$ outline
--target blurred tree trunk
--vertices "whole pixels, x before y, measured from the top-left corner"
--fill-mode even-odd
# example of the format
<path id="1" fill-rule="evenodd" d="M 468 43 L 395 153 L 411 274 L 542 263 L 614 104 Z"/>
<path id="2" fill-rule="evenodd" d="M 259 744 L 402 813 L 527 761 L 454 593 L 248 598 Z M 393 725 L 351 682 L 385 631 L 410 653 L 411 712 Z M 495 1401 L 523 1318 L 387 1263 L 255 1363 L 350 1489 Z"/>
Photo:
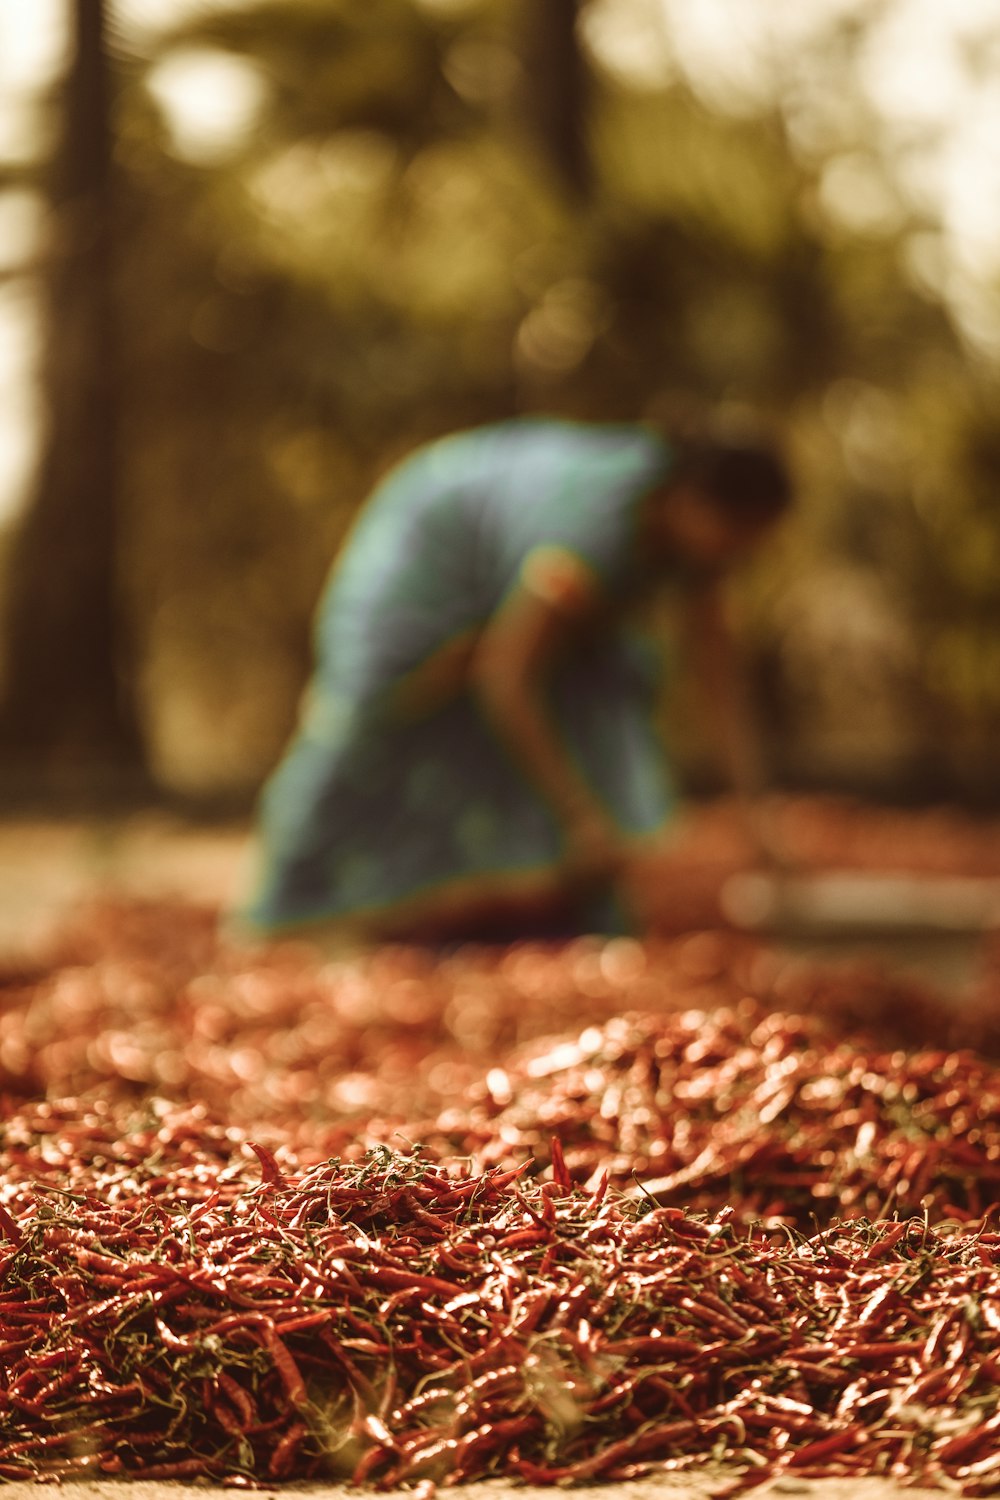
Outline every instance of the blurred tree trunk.
<path id="1" fill-rule="evenodd" d="M 520 53 L 525 75 L 522 97 L 526 123 L 565 190 L 574 198 L 586 203 L 592 193 L 593 177 L 588 128 L 589 104 L 589 78 L 578 35 L 579 0 L 523 0 Z"/>
<path id="2" fill-rule="evenodd" d="M 139 781 L 144 757 L 132 692 L 131 663 L 118 605 L 117 550 L 117 418 L 118 376 L 113 284 L 113 180 L 110 73 L 106 49 L 106 10 L 103 0 L 72 0 L 72 58 L 64 87 L 61 128 L 49 182 L 54 234 L 44 275 L 46 353 L 43 371 L 49 416 L 35 496 L 12 546 L 5 619 L 6 679 L 0 714 L 0 742 L 8 770 L 44 787 L 113 793 Z"/>

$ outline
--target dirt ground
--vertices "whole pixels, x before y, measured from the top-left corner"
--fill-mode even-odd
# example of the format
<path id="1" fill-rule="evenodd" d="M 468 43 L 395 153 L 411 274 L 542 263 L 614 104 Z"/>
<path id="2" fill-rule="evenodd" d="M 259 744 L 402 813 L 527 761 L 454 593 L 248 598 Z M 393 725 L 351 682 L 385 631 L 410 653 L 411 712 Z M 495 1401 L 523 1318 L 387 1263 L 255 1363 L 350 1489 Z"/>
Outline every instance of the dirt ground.
<path id="1" fill-rule="evenodd" d="M 185 899 L 225 904 L 237 900 L 250 864 L 250 831 L 242 825 L 203 827 L 152 811 L 121 819 L 88 822 L 38 818 L 0 822 L 0 955 L 28 952 L 79 900 L 104 892 Z"/>
<path id="2" fill-rule="evenodd" d="M 788 1475 L 746 1493 L 759 1500 L 867 1500 L 887 1500 L 895 1495 L 911 1500 L 940 1500 L 943 1491 L 919 1487 L 901 1488 L 891 1482 L 878 1479 L 844 1479 L 804 1480 Z M 665 1474 L 622 1483 L 574 1488 L 574 1494 L 598 1500 L 709 1500 L 726 1495 L 732 1480 L 721 1469 L 698 1477 Z M 59 1485 L 60 1500 L 106 1500 L 127 1489 L 128 1500 L 178 1500 L 178 1495 L 191 1491 L 191 1486 L 175 1482 L 108 1481 L 69 1482 Z M 500 1500 L 512 1494 L 514 1500 L 552 1500 L 553 1489 L 530 1486 L 516 1486 L 500 1480 L 471 1483 L 454 1492 L 463 1500 Z M 358 1490 L 339 1485 L 296 1484 L 264 1488 L 253 1493 L 264 1496 L 305 1496 L 312 1500 L 357 1500 Z M 15 1482 L 4 1485 L 4 1500 L 37 1500 L 36 1484 Z M 199 1484 L 195 1492 L 200 1500 L 231 1500 L 233 1489 Z M 413 1500 L 414 1490 L 377 1492 L 391 1500 Z"/>
<path id="3" fill-rule="evenodd" d="M 246 880 L 251 858 L 250 830 L 238 825 L 206 829 L 151 812 L 125 820 L 91 824 L 41 820 L 0 822 L 0 955 L 6 958 L 28 953 L 80 899 L 106 892 L 191 899 L 226 905 L 236 899 Z M 787 1475 L 749 1492 L 762 1500 L 795 1495 L 805 1500 L 930 1500 L 944 1491 L 910 1487 L 879 1478 L 807 1480 Z M 708 1500 L 728 1494 L 735 1476 L 732 1470 L 717 1469 L 693 1475 L 669 1472 L 626 1483 L 585 1488 L 601 1500 Z M 176 1500 L 192 1486 L 176 1482 L 100 1480 L 60 1484 L 61 1500 L 104 1500 L 128 1487 L 128 1500 Z M 462 1486 L 462 1500 L 495 1500 L 515 1489 L 517 1500 L 543 1500 L 552 1490 L 493 1481 Z M 280 1485 L 257 1493 L 309 1495 L 314 1500 L 344 1500 L 358 1492 L 341 1485 Z M 38 1487 L 26 1481 L 4 1484 L 4 1500 L 34 1500 Z M 232 1494 L 231 1488 L 197 1484 L 197 1494 L 205 1500 L 220 1500 Z"/>

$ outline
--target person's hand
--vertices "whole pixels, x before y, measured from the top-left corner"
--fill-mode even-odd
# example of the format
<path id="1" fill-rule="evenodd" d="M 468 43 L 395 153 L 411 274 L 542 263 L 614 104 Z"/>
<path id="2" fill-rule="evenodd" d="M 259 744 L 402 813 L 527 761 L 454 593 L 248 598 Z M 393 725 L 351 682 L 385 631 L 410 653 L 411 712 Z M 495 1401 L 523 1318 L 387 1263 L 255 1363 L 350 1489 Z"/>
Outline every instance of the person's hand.
<path id="1" fill-rule="evenodd" d="M 560 864 L 560 873 L 568 889 L 575 894 L 594 890 L 616 880 L 628 861 L 629 853 L 624 839 L 611 820 L 596 812 L 578 816 L 567 830 L 563 854 Z"/>
<path id="2" fill-rule="evenodd" d="M 625 858 L 616 873 L 617 894 L 631 931 L 639 935 L 655 930 L 660 925 L 663 914 L 664 890 L 671 887 L 670 881 L 671 839 L 660 832 L 630 838 L 625 848 Z"/>

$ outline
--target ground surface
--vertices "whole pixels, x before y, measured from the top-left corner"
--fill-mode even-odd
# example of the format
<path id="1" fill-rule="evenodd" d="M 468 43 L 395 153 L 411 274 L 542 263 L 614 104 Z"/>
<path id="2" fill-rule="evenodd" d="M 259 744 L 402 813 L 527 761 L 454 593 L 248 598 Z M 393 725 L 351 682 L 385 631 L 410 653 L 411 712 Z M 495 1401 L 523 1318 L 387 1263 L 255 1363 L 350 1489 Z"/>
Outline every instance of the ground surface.
<path id="1" fill-rule="evenodd" d="M 128 894 L 171 897 L 225 904 L 236 899 L 249 861 L 249 831 L 239 825 L 205 828 L 153 812 L 122 819 L 101 821 L 26 819 L 0 823 L 0 955 L 28 951 L 76 902 L 105 888 Z"/>
<path id="2" fill-rule="evenodd" d="M 749 1492 L 756 1500 L 854 1500 L 885 1500 L 891 1496 L 902 1496 L 909 1500 L 940 1500 L 943 1491 L 911 1487 L 902 1489 L 890 1481 L 875 1479 L 804 1480 L 783 1477 Z M 572 1493 L 598 1500 L 709 1500 L 726 1494 L 730 1481 L 721 1469 L 714 1475 L 701 1474 L 696 1477 L 669 1474 L 621 1483 L 575 1489 Z M 68 1482 L 59 1485 L 59 1500 L 113 1500 L 118 1494 L 130 1500 L 172 1500 L 193 1487 L 176 1483 L 104 1480 L 90 1483 Z M 503 1480 L 472 1483 L 452 1492 L 465 1500 L 502 1500 L 513 1493 L 515 1500 L 552 1500 L 553 1489 L 530 1486 L 512 1486 Z M 358 1491 L 347 1486 L 289 1485 L 254 1492 L 263 1495 L 299 1495 L 319 1500 L 357 1500 Z M 37 1485 L 15 1482 L 4 1486 L 4 1500 L 37 1500 Z M 233 1489 L 199 1484 L 194 1492 L 202 1500 L 231 1500 Z M 380 1493 L 413 1500 L 414 1489 Z"/>

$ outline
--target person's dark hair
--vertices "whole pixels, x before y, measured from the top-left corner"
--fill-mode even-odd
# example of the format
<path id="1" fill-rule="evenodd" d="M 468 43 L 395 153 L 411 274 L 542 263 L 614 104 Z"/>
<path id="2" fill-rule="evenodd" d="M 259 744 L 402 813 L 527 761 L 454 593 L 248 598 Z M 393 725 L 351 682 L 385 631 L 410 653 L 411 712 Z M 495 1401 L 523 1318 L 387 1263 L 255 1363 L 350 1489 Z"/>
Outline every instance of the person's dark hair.
<path id="1" fill-rule="evenodd" d="M 776 518 L 789 508 L 793 494 L 791 478 L 782 455 L 776 444 L 760 437 L 728 436 L 719 434 L 683 439 L 676 445 L 675 482 L 693 484 L 710 495 L 716 505 L 735 520 L 760 521 Z"/>

